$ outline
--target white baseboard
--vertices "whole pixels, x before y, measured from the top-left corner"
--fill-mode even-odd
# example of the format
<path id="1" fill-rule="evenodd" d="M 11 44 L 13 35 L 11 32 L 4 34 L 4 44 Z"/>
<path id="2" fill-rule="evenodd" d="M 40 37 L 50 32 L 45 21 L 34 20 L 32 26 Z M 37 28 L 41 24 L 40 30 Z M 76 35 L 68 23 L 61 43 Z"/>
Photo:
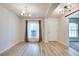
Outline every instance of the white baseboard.
<path id="1" fill-rule="evenodd" d="M 19 43 L 23 41 L 19 41 L 17 42 L 16 42 L 7 48 L 1 51 L 0 52 L 1 55 L 3 53 L 14 46 Z"/>
<path id="2" fill-rule="evenodd" d="M 47 43 L 51 41 L 51 42 L 54 41 L 59 41 L 57 40 L 44 40 L 45 43 Z"/>

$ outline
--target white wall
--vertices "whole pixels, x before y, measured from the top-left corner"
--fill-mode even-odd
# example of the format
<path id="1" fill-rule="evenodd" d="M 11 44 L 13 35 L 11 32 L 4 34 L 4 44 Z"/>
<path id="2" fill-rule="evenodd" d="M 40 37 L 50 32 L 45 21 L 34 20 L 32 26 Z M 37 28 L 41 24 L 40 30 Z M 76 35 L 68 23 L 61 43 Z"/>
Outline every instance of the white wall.
<path id="1" fill-rule="evenodd" d="M 21 21 L 20 20 L 15 13 L 12 12 L 4 7 L 0 5 L 0 52 L 1 52 L 10 47 L 14 44 L 22 40 L 19 38 L 21 38 L 20 31 L 21 27 L 20 29 L 21 23 Z"/>
<path id="2" fill-rule="evenodd" d="M 59 27 L 58 25 L 59 29 L 59 32 L 58 30 L 59 34 L 58 33 L 59 38 L 58 36 L 59 40 L 58 38 L 59 42 L 60 42 L 65 45 L 68 46 L 69 46 L 69 37 L 68 30 L 69 32 L 68 27 L 69 21 L 68 17 L 64 17 L 63 15 L 58 19 L 61 19 L 57 22 L 59 22 Z M 66 15 L 67 15 L 79 9 L 79 4 L 73 4 L 73 8 L 74 7 L 71 12 L 66 13 Z"/>
<path id="3" fill-rule="evenodd" d="M 46 18 L 45 21 L 45 41 L 57 41 L 58 39 L 58 18 L 57 18 L 51 17 L 53 18 Z"/>
<path id="4" fill-rule="evenodd" d="M 46 43 L 48 41 L 58 41 L 66 46 L 68 46 L 68 22 L 69 20 L 63 16 L 62 17 L 58 17 L 54 18 L 55 17 L 45 19 L 45 39 Z"/>
<path id="5" fill-rule="evenodd" d="M 21 20 L 21 30 L 20 28 L 21 32 L 21 39 L 23 39 L 24 41 L 25 37 L 26 27 L 26 19 L 22 18 L 21 17 L 22 22 Z M 44 27 L 44 19 L 40 18 L 42 19 L 33 19 L 34 20 L 41 20 L 42 21 L 41 23 L 42 35 L 44 41 L 44 30 L 45 32 Z M 29 19 L 29 20 L 33 20 L 31 19 Z M 28 20 L 28 19 L 27 19 L 27 20 Z"/>
<path id="6" fill-rule="evenodd" d="M 68 23 L 68 20 L 63 17 L 62 18 L 58 17 L 57 18 L 53 17 L 51 18 L 47 18 L 43 19 L 42 24 L 42 31 L 43 35 L 42 33 L 43 41 L 58 41 L 67 46 L 68 44 L 68 34 L 67 36 L 68 29 L 68 25 L 67 27 Z M 21 35 L 22 37 L 20 38 L 25 39 L 25 30 L 26 24 L 24 19 L 21 20 L 24 20 L 20 23 L 22 24 L 21 27 L 22 27 L 21 30 Z"/>
<path id="7" fill-rule="evenodd" d="M 53 17 L 51 18 L 46 18 L 42 20 L 42 33 L 43 41 L 58 41 L 65 45 L 68 45 L 68 33 L 67 35 L 68 29 L 68 20 L 63 17 L 62 18 L 60 17 L 55 17 L 57 18 Z M 22 20 L 21 23 L 21 39 L 25 39 L 25 31 L 26 23 L 24 19 L 20 19 Z"/>
<path id="8" fill-rule="evenodd" d="M 22 39 L 23 42 L 25 38 L 26 26 L 26 21 L 23 19 L 21 19 L 21 25 L 20 32 L 21 38 L 19 39 Z"/>
<path id="9" fill-rule="evenodd" d="M 58 41 L 65 45 L 66 46 L 68 46 L 68 19 L 64 17 L 58 18 L 60 19 L 59 22 L 59 26 L 58 24 L 59 29 L 58 33 L 59 32 L 58 34 L 59 38 L 58 36 Z"/>

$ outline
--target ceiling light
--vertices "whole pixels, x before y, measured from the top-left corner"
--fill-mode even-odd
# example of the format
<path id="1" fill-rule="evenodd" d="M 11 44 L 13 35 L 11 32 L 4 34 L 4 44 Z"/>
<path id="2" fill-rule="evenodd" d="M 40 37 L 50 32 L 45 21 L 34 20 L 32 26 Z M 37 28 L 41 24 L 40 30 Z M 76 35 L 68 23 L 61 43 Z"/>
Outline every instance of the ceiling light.
<path id="1" fill-rule="evenodd" d="M 25 8 L 21 13 L 21 16 L 31 16 L 31 14 L 27 11 L 31 9 L 26 7 Z"/>
<path id="2" fill-rule="evenodd" d="M 73 7 L 70 5 L 67 6 L 64 6 L 65 9 L 69 9 Z"/>
<path id="3" fill-rule="evenodd" d="M 25 11 L 22 11 L 22 13 L 25 13 Z"/>
<path id="4" fill-rule="evenodd" d="M 25 13 L 25 11 L 22 11 L 21 13 L 22 17 Z"/>
<path id="5" fill-rule="evenodd" d="M 65 10 L 63 9 L 59 9 L 58 12 L 60 14 L 64 14 Z"/>
<path id="6" fill-rule="evenodd" d="M 72 8 L 72 6 L 68 6 L 68 9 Z"/>
<path id="7" fill-rule="evenodd" d="M 31 14 L 28 14 L 28 16 L 31 16 Z"/>
<path id="8" fill-rule="evenodd" d="M 25 13 L 21 13 L 22 17 L 24 14 Z"/>

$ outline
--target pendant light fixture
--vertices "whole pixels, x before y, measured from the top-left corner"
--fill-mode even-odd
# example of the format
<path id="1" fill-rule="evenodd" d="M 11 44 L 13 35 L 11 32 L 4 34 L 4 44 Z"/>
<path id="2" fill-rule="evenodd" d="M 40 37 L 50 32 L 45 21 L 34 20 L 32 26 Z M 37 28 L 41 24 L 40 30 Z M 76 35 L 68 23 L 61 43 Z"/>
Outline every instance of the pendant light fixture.
<path id="1" fill-rule="evenodd" d="M 25 7 L 24 9 L 20 14 L 21 16 L 25 16 L 30 17 L 32 15 L 28 12 L 29 8 Z"/>

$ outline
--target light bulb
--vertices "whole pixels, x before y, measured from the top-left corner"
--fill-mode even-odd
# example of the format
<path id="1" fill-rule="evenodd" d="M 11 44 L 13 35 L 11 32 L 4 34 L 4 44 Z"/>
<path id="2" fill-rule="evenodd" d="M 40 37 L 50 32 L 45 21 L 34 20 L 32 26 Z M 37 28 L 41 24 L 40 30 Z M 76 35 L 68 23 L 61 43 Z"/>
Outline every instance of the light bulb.
<path id="1" fill-rule="evenodd" d="M 30 16 L 31 16 L 31 14 L 27 15 Z"/>
<path id="2" fill-rule="evenodd" d="M 25 11 L 22 11 L 21 13 L 22 17 L 25 13 Z"/>
<path id="3" fill-rule="evenodd" d="M 25 14 L 21 13 L 22 16 Z"/>

